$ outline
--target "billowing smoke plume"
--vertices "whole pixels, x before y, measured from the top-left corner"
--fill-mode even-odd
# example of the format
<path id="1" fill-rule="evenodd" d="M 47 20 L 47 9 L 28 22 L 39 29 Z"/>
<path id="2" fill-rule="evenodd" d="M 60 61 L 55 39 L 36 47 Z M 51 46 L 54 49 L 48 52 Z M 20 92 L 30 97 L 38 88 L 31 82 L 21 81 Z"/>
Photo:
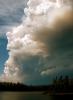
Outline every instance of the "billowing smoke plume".
<path id="1" fill-rule="evenodd" d="M 2 76 L 4 80 L 8 81 L 17 82 L 26 82 L 29 78 L 29 80 L 31 79 L 32 80 L 36 78 L 43 77 L 43 75 L 48 75 L 56 71 L 63 70 L 61 69 L 65 66 L 69 66 L 69 67 L 73 66 L 73 61 L 72 63 L 73 57 L 73 13 L 72 6 L 73 1 L 71 0 L 29 0 L 27 4 L 28 7 L 24 9 L 24 12 L 25 14 L 23 18 L 23 21 L 20 26 L 17 27 L 12 29 L 12 31 L 7 33 L 7 37 L 8 41 L 7 49 L 9 50 L 9 57 L 5 64 L 4 72 L 3 76 Z M 71 59 L 70 57 L 71 54 Z"/>

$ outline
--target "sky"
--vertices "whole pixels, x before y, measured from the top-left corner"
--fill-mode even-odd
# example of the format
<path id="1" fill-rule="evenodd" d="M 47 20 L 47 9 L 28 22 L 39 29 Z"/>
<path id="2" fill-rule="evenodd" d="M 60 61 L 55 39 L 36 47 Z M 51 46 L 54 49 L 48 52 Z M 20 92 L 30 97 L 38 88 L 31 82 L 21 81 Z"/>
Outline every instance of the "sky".
<path id="1" fill-rule="evenodd" d="M 25 84 L 31 84 L 35 85 L 42 84 L 50 84 L 55 77 L 57 76 L 64 75 L 62 76 L 68 75 L 71 77 L 73 77 L 73 10 L 72 8 L 73 4 L 73 0 L 28 0 L 0 0 L 0 81 L 13 82 L 22 82 Z"/>

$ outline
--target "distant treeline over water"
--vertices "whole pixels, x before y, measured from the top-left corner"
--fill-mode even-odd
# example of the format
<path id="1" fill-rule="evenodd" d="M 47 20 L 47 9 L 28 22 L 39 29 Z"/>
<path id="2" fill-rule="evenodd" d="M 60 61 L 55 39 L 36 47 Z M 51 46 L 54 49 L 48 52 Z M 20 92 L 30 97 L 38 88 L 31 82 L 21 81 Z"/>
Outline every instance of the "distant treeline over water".
<path id="1" fill-rule="evenodd" d="M 52 84 L 48 85 L 39 85 L 35 86 L 29 85 L 31 86 L 20 83 L 3 82 L 0 82 L 0 91 L 46 91 L 50 93 L 58 93 L 62 92 L 67 93 L 73 93 L 73 78 L 68 78 L 70 77 L 66 76 L 63 78 L 63 76 L 60 76 L 58 79 L 57 77 L 53 80 Z"/>

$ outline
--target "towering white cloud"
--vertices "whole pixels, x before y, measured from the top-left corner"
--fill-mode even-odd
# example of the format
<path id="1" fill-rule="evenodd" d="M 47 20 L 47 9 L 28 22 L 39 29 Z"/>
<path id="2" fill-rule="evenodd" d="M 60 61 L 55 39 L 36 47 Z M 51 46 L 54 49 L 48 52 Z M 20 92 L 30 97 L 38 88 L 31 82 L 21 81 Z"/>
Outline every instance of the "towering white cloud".
<path id="1" fill-rule="evenodd" d="M 7 33 L 8 43 L 7 48 L 9 51 L 9 57 L 5 64 L 4 72 L 3 76 L 7 82 L 8 81 L 16 82 L 21 81 L 19 82 L 25 81 L 34 74 L 34 79 L 36 76 L 41 77 L 41 75 L 45 75 L 47 72 L 47 75 L 51 73 L 50 72 L 52 73 L 51 69 L 48 68 L 51 66 L 60 66 L 61 62 L 59 64 L 56 62 L 58 58 L 55 59 L 53 56 L 52 60 L 50 60 L 48 59 L 51 59 L 52 55 L 55 55 L 59 47 L 59 45 L 60 45 L 64 44 L 62 42 L 66 42 L 61 40 L 66 39 L 66 35 L 64 34 L 70 35 L 68 34 L 72 35 L 73 30 L 72 29 L 73 24 L 72 21 L 73 12 L 72 7 L 72 0 L 29 0 L 27 4 L 28 7 L 24 9 L 25 16 L 23 17 L 23 21 L 20 26 L 16 27 L 13 28 L 12 31 Z M 58 44 L 60 41 L 62 44 Z M 56 68 L 52 69 L 54 71 L 55 69 Z M 63 45 L 62 48 L 63 50 Z M 65 35 L 65 39 L 64 37 Z M 61 56 L 60 54 L 59 56 Z M 71 33 L 68 33 L 69 32 Z M 70 42 L 70 39 L 69 40 Z M 73 41 L 72 42 L 73 44 Z M 61 51 L 61 48 L 60 49 Z"/>

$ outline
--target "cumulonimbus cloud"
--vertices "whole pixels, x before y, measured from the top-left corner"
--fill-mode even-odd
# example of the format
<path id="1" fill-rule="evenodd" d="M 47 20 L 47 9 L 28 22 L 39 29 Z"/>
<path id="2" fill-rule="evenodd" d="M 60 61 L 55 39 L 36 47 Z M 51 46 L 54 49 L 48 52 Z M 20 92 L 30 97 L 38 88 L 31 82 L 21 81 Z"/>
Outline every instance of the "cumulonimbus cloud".
<path id="1" fill-rule="evenodd" d="M 34 74 L 34 78 L 38 74 L 39 77 L 43 77 L 41 76 L 45 74 L 49 75 L 49 67 L 52 66 L 61 66 L 61 64 L 63 65 L 62 57 L 59 52 L 63 51 L 62 52 L 61 54 L 66 54 L 65 57 L 70 53 L 70 50 L 73 44 L 73 20 L 72 16 L 73 16 L 72 4 L 72 0 L 36 0 L 29 0 L 27 4 L 28 6 L 28 7 L 24 9 L 25 15 L 25 16 L 21 25 L 13 29 L 12 31 L 7 33 L 8 43 L 7 48 L 9 51 L 9 57 L 5 64 L 3 79 L 5 78 L 6 81 L 19 82 L 24 82 L 29 78 L 25 78 Z M 68 48 L 70 48 L 68 53 L 67 47 Z M 58 63 L 58 57 L 60 58 Z M 46 68 L 45 72 L 44 69 L 44 68 Z M 70 64 L 72 63 L 70 62 L 69 62 Z M 51 71 L 50 71 L 51 73 L 53 72 Z M 72 49 L 73 51 L 73 48 Z"/>

